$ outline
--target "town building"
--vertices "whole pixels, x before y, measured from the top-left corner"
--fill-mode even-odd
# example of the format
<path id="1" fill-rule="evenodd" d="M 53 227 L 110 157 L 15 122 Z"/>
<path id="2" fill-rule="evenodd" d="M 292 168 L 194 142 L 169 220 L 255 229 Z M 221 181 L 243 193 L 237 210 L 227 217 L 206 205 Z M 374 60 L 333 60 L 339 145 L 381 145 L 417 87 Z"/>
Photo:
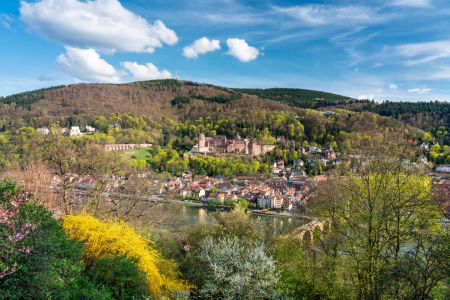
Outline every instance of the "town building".
<path id="1" fill-rule="evenodd" d="M 71 127 L 69 135 L 72 137 L 79 136 L 83 135 L 82 134 L 79 127 L 78 126 L 74 126 L 72 127 Z"/>
<path id="2" fill-rule="evenodd" d="M 436 166 L 436 172 L 441 172 L 450 173 L 450 165 L 440 165 Z"/>
<path id="3" fill-rule="evenodd" d="M 429 150 L 429 144 L 425 142 L 424 142 L 422 143 L 421 143 L 419 147 L 421 148 L 419 149 L 428 150 Z"/>
<path id="4" fill-rule="evenodd" d="M 424 164 L 428 163 L 428 160 L 426 156 L 422 155 L 420 155 L 419 158 L 419 163 L 426 163 Z"/>
<path id="5" fill-rule="evenodd" d="M 37 130 L 36 128 L 36 133 L 40 134 L 47 135 L 50 133 L 50 130 L 46 128 L 38 128 Z"/>
<path id="6" fill-rule="evenodd" d="M 299 156 L 306 155 L 306 151 L 307 152 L 305 148 L 303 147 L 299 147 L 297 151 Z"/>
<path id="7" fill-rule="evenodd" d="M 337 159 L 336 154 L 331 146 L 330 147 L 328 150 L 323 151 L 323 156 L 324 154 L 325 159 Z"/>

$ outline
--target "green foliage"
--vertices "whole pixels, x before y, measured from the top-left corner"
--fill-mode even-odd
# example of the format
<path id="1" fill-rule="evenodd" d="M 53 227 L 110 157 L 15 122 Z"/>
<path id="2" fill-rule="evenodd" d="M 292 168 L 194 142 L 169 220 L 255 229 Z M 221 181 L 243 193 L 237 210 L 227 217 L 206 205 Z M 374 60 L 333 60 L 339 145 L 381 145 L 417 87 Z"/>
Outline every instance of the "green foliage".
<path id="1" fill-rule="evenodd" d="M 302 247 L 298 240 L 294 237 L 285 236 L 280 238 L 274 243 L 275 247 L 275 256 L 274 258 L 277 262 L 277 269 L 280 273 L 280 279 L 277 287 L 282 291 L 287 291 L 289 296 L 294 299 L 305 300 L 343 299 L 352 299 L 352 295 L 346 286 L 341 284 L 340 280 L 345 272 L 335 261 L 332 257 L 323 256 L 323 252 L 315 252 L 314 256 L 309 254 L 310 250 L 308 242 L 306 247 Z"/>
<path id="2" fill-rule="evenodd" d="M 241 209 L 246 209 L 248 208 L 248 204 L 246 200 L 242 198 L 239 198 L 238 196 L 237 201 L 239 204 Z"/>
<path id="3" fill-rule="evenodd" d="M 173 99 L 173 104 L 190 104 L 190 97 L 188 96 L 176 96 L 174 100 Z"/>
<path id="4" fill-rule="evenodd" d="M 234 100 L 238 100 L 242 97 L 241 93 L 234 93 L 230 96 L 218 95 L 220 96 L 212 96 L 208 97 L 200 94 L 195 94 L 195 93 L 190 96 L 193 98 L 201 100 L 205 100 L 213 102 L 222 103 L 228 103 Z"/>
<path id="5" fill-rule="evenodd" d="M 95 284 L 100 285 L 107 286 L 112 293 L 112 298 L 127 300 L 138 299 L 146 293 L 146 282 L 145 273 L 139 269 L 138 264 L 139 260 L 137 258 L 127 257 L 127 255 L 116 252 L 109 257 L 105 257 L 100 259 L 96 258 L 93 259 L 93 264 L 87 272 L 87 275 Z"/>
<path id="6" fill-rule="evenodd" d="M 234 203 L 233 199 L 231 198 L 227 198 L 229 197 L 225 198 L 224 203 L 225 206 L 229 206 L 231 207 Z"/>
<path id="7" fill-rule="evenodd" d="M 22 217 L 37 221 L 39 225 L 24 238 L 18 246 L 32 248 L 29 254 L 14 251 L 7 259 L 12 263 L 17 263 L 19 268 L 16 272 L 9 276 L 0 279 L 0 298 L 5 299 L 89 299 L 95 300 L 100 299 L 112 299 L 106 287 L 92 283 L 84 274 L 85 267 L 81 259 L 83 250 L 80 243 L 68 238 L 59 222 L 54 220 L 50 212 L 41 206 L 29 202 L 20 213 Z M 15 192 L 15 183 L 1 181 L 0 191 L 4 196 L 6 192 Z"/>
<path id="8" fill-rule="evenodd" d="M 155 87 L 153 86 L 162 87 L 179 87 L 182 85 L 181 84 L 178 80 L 174 79 L 158 79 L 154 80 L 142 81 L 136 82 L 142 86 L 147 87 L 145 86 Z"/>
<path id="9" fill-rule="evenodd" d="M 348 103 L 350 99 L 347 97 L 329 93 L 303 89 L 281 88 L 269 88 L 267 89 L 234 89 L 235 91 L 259 96 L 258 97 L 286 103 L 291 106 L 306 108 L 316 108 L 334 105 L 340 105 Z M 360 100 L 351 100 L 357 102 Z"/>

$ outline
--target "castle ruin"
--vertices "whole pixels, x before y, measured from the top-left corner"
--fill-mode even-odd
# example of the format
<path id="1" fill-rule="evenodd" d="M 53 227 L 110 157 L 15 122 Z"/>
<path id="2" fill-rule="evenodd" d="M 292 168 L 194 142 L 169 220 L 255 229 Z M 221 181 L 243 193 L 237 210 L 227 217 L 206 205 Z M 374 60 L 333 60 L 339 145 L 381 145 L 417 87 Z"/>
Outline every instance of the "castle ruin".
<path id="1" fill-rule="evenodd" d="M 199 134 L 199 143 L 195 145 L 191 151 L 192 152 L 206 153 L 210 152 L 221 153 L 227 153 L 236 152 L 255 156 L 258 155 L 263 154 L 274 149 L 275 145 L 260 145 L 256 144 L 255 139 L 242 139 L 238 134 L 232 140 L 228 140 L 225 135 L 217 135 L 213 138 L 209 137 L 205 137 L 205 134 Z"/>

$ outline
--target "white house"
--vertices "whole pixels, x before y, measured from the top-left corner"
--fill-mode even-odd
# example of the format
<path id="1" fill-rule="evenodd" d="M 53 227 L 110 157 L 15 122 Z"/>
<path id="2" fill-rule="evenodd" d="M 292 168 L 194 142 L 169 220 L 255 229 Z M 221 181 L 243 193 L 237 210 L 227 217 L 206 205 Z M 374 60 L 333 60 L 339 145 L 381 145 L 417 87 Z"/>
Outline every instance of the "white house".
<path id="1" fill-rule="evenodd" d="M 78 126 L 75 126 L 71 127 L 70 131 L 70 135 L 71 137 L 76 136 L 80 136 L 82 135 L 80 130 Z"/>
<path id="2" fill-rule="evenodd" d="M 318 159 L 316 157 L 310 156 L 312 157 L 307 157 L 307 163 L 316 163 L 314 162 Z"/>
<path id="3" fill-rule="evenodd" d="M 421 143 L 419 147 L 421 148 L 419 149 L 429 150 L 429 144 L 425 142 Z"/>
<path id="4" fill-rule="evenodd" d="M 443 172 L 450 173 L 450 165 L 438 165 L 440 166 L 436 166 L 436 171 L 439 172 Z"/>
<path id="5" fill-rule="evenodd" d="M 283 201 L 284 200 L 280 197 L 278 197 L 274 196 L 271 200 L 271 208 L 281 208 Z"/>
<path id="6" fill-rule="evenodd" d="M 76 185 L 81 188 L 95 188 L 95 179 L 88 175 L 83 175 L 77 179 Z"/>
<path id="7" fill-rule="evenodd" d="M 38 128 L 37 130 L 36 128 L 36 133 L 40 134 L 47 135 L 50 133 L 50 130 L 46 128 Z"/>
<path id="8" fill-rule="evenodd" d="M 295 159 L 293 163 L 294 167 L 303 167 L 304 165 L 304 163 L 302 159 Z"/>
<path id="9" fill-rule="evenodd" d="M 333 160 L 333 165 L 336 166 L 341 164 L 341 160 L 339 159 L 335 159 L 337 160 Z"/>
<path id="10" fill-rule="evenodd" d="M 273 196 L 262 196 L 257 199 L 257 203 L 260 208 L 262 208 L 271 207 L 272 203 L 272 200 Z"/>
<path id="11" fill-rule="evenodd" d="M 322 158 L 320 158 L 320 163 L 322 166 L 326 166 L 329 161 L 329 160 Z"/>
<path id="12" fill-rule="evenodd" d="M 427 157 L 423 155 L 420 155 L 419 158 L 419 163 L 428 163 Z"/>
<path id="13" fill-rule="evenodd" d="M 91 132 L 95 132 L 96 129 L 93 127 L 86 125 L 85 127 L 86 131 Z"/>

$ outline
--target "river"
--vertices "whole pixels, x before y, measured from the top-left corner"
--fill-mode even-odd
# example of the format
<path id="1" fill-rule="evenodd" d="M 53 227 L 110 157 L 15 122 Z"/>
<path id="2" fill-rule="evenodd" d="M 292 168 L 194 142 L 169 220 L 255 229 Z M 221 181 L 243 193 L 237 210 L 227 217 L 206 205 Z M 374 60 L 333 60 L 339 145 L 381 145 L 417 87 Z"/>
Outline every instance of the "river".
<path id="1" fill-rule="evenodd" d="M 253 218 L 260 221 L 262 225 L 266 224 L 268 225 L 271 221 L 278 228 L 285 230 L 294 229 L 306 224 L 309 220 L 302 218 L 291 217 L 277 216 L 266 215 L 250 214 L 250 218 Z M 202 207 L 196 206 L 188 206 L 184 205 L 183 208 L 182 213 L 188 220 L 189 225 L 194 225 L 199 222 L 203 221 L 207 221 L 207 215 L 213 212 L 206 209 Z"/>

